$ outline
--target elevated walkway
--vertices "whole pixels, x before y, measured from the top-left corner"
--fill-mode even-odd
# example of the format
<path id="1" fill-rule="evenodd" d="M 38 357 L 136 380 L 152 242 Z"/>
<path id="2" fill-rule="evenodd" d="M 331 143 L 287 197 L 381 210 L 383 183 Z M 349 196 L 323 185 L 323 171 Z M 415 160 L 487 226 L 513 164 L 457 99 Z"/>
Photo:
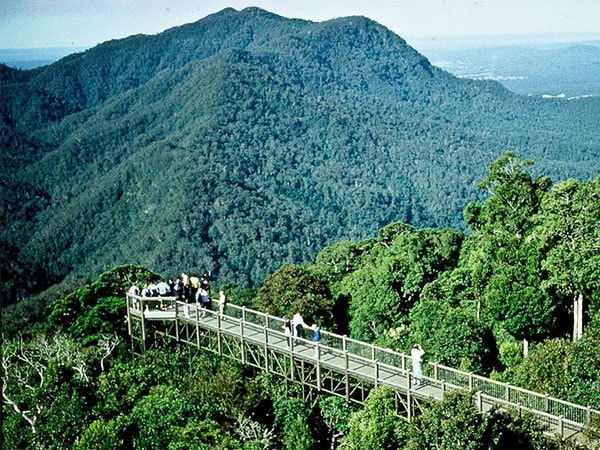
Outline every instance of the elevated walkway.
<path id="1" fill-rule="evenodd" d="M 283 319 L 229 303 L 222 317 L 218 314 L 216 302 L 212 302 L 210 311 L 170 298 L 150 298 L 127 295 L 127 312 L 129 332 L 133 351 L 140 354 L 150 348 L 156 337 L 169 338 L 199 349 L 203 348 L 280 376 L 301 385 L 306 400 L 311 402 L 319 392 L 343 397 L 349 402 L 363 403 L 370 390 L 385 384 L 395 391 L 399 410 L 409 421 L 424 402 L 439 401 L 447 391 L 468 390 L 476 393 L 476 405 L 480 413 L 495 407 L 530 413 L 537 418 L 547 434 L 580 440 L 582 431 L 593 419 L 600 420 L 600 411 L 438 364 L 430 363 L 424 366 L 421 384 L 417 385 L 412 377 L 411 356 L 322 330 L 321 342 L 317 344 L 305 339 L 289 342 L 283 331 Z"/>

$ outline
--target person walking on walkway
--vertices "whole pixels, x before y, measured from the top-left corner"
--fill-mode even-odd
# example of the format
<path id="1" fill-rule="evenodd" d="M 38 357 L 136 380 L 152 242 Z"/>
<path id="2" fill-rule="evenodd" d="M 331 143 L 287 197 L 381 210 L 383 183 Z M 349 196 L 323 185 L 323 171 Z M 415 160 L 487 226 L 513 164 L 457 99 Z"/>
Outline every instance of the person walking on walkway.
<path id="1" fill-rule="evenodd" d="M 413 373 L 413 379 L 415 385 L 420 385 L 421 383 L 422 368 L 421 367 L 422 362 L 422 358 L 425 353 L 420 344 L 415 344 L 411 350 L 411 354 Z"/>

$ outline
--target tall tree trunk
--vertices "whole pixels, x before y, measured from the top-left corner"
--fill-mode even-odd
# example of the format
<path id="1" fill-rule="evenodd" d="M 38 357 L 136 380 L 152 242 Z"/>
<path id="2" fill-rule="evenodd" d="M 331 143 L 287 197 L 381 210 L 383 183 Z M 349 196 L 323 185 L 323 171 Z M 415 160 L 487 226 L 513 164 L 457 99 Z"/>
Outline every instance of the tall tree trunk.
<path id="1" fill-rule="evenodd" d="M 579 299 L 576 294 L 573 298 L 573 341 L 574 343 L 577 339 L 577 325 L 579 322 Z"/>
<path id="2" fill-rule="evenodd" d="M 573 313 L 573 340 L 574 342 L 582 338 L 583 330 L 583 294 L 579 293 L 574 296 Z"/>

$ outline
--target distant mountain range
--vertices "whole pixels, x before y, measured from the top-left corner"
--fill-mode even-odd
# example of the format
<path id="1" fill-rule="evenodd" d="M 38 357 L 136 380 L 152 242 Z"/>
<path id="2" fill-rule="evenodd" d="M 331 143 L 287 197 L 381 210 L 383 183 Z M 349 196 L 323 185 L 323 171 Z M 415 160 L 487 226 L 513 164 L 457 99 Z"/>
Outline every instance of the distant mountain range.
<path id="1" fill-rule="evenodd" d="M 559 44 L 540 46 L 517 45 L 493 47 L 466 48 L 460 49 L 454 48 L 430 49 L 428 55 L 433 64 L 463 78 L 496 80 L 512 91 L 523 95 L 576 97 L 589 96 L 600 96 L 600 41 L 590 41 L 573 44 Z"/>
<path id="2" fill-rule="evenodd" d="M 255 286 L 282 263 L 309 261 L 322 247 L 345 238 L 363 239 L 390 222 L 403 221 L 419 227 L 461 227 L 464 205 L 481 195 L 476 188 L 489 164 L 509 149 L 536 162 L 536 170 L 559 180 L 572 177 L 586 180 L 597 175 L 600 160 L 599 99 L 544 100 L 515 95 L 496 82 L 460 79 L 436 67 L 388 29 L 363 17 L 348 17 L 320 23 L 287 19 L 253 7 L 239 12 L 232 8 L 154 36 L 137 36 L 111 41 L 28 72 L 0 66 L 0 144 L 2 148 L 2 206 L 6 225 L 2 227 L 2 273 L 9 290 L 44 288 L 70 274 L 96 275 L 120 263 L 136 263 L 166 274 L 210 271 L 216 281 Z"/>

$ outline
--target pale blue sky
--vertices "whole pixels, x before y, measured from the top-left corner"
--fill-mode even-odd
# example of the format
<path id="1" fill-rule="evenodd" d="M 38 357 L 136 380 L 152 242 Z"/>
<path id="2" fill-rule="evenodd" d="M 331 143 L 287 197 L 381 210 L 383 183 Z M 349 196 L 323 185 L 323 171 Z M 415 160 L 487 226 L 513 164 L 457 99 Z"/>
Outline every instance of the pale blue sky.
<path id="1" fill-rule="evenodd" d="M 600 36 L 600 0 L 256 0 L 252 1 L 234 0 L 229 1 L 217 0 L 0 0 L 0 48 L 58 47 L 63 46 L 88 47 L 107 40 L 121 38 L 140 33 L 154 34 L 175 26 L 192 22 L 230 6 L 239 10 L 249 6 L 257 6 L 283 16 L 320 21 L 342 16 L 359 15 L 366 16 L 384 25 L 408 41 L 434 37 L 465 36 L 586 33 Z"/>

